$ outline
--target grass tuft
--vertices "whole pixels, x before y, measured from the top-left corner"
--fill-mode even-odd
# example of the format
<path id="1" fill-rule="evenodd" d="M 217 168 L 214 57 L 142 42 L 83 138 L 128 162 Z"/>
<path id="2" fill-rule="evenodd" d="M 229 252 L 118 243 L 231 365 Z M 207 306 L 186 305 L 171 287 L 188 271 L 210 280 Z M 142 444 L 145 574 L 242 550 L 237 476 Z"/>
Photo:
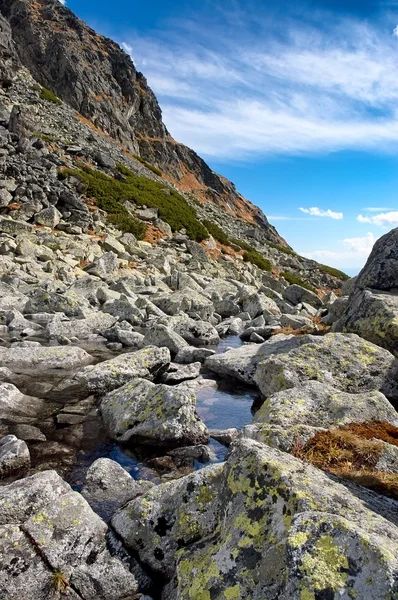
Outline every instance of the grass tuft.
<path id="1" fill-rule="evenodd" d="M 374 421 L 363 423 L 356 423 L 327 431 L 318 433 L 304 444 L 296 439 L 291 452 L 297 457 L 314 465 L 319 468 L 369 488 L 382 494 L 398 500 L 398 475 L 386 473 L 375 470 L 383 448 L 383 441 L 398 447 L 398 428 L 386 422 L 380 421 Z"/>
<path id="2" fill-rule="evenodd" d="M 40 92 L 40 98 L 58 105 L 62 105 L 62 101 L 50 90 L 46 88 L 42 88 Z"/>
<path id="3" fill-rule="evenodd" d="M 296 276 L 288 272 L 281 272 L 281 276 L 291 285 L 295 284 L 300 286 L 308 290 L 317 294 L 317 290 L 311 285 L 307 282 Z"/>
<path id="4" fill-rule="evenodd" d="M 149 163 L 139 155 L 133 155 L 135 159 L 145 166 L 148 169 L 158 176 L 162 176 L 162 173 L 160 169 L 154 166 Z"/>
<path id="5" fill-rule="evenodd" d="M 228 237 L 225 233 L 217 224 L 213 222 L 208 220 L 205 220 L 202 222 L 211 236 L 220 243 L 224 245 L 228 245 L 229 241 Z"/>

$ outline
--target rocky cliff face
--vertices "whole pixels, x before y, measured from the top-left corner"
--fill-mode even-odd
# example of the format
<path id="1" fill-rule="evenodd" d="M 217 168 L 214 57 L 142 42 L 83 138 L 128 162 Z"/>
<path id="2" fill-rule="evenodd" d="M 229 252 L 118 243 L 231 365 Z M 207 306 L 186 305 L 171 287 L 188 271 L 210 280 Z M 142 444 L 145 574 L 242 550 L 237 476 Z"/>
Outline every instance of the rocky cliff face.
<path id="1" fill-rule="evenodd" d="M 96 33 L 56 0 L 2 0 L 0 4 L 1 11 L 9 22 L 21 62 L 27 67 L 38 82 L 50 89 L 98 128 L 122 143 L 132 153 L 139 154 L 151 163 L 158 166 L 169 179 L 184 191 L 194 192 L 202 201 L 214 203 L 230 213 L 261 226 L 270 241 L 285 244 L 261 211 L 238 193 L 232 183 L 214 173 L 194 151 L 177 142 L 171 137 L 162 120 L 162 113 L 156 98 L 142 73 L 137 71 L 129 56 L 114 42 Z"/>

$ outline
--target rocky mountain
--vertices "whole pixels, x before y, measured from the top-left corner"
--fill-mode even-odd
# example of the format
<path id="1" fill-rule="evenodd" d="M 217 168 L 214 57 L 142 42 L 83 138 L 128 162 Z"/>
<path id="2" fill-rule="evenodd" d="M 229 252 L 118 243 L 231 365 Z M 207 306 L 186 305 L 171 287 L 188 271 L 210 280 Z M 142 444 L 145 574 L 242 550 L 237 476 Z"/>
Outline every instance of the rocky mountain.
<path id="1" fill-rule="evenodd" d="M 162 113 L 156 98 L 142 73 L 137 72 L 129 56 L 114 42 L 97 34 L 65 7 L 55 0 L 32 2 L 28 0 L 1 0 L 1 11 L 11 25 L 13 38 L 21 61 L 40 84 L 50 89 L 102 132 L 118 140 L 129 151 L 140 156 L 160 169 L 167 178 L 185 192 L 192 192 L 206 202 L 212 202 L 246 221 L 259 224 L 266 232 L 270 241 L 285 244 L 260 210 L 241 196 L 232 183 L 214 173 L 194 151 L 177 142 L 171 137 L 162 120 Z"/>
<path id="2" fill-rule="evenodd" d="M 126 55 L 112 42 L 98 36 L 56 0 L 0 0 L 0 600 L 45 600 L 67 596 L 75 600 L 371 600 L 396 599 L 398 592 L 398 280 L 398 228 L 380 238 L 360 275 L 354 279 L 297 255 L 250 205 L 188 149 L 173 142 L 164 127 L 156 100 Z M 183 188 L 189 171 L 190 193 Z"/>

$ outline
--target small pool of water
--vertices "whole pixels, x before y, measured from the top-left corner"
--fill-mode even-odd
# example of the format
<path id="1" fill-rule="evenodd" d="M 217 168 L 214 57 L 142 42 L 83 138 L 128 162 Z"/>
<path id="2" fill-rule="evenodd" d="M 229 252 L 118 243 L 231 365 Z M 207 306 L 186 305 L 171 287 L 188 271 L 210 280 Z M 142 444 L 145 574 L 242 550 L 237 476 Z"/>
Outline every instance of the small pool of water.
<path id="1" fill-rule="evenodd" d="M 198 414 L 209 429 L 221 429 L 236 428 L 240 430 L 252 421 L 253 407 L 258 399 L 258 392 L 253 388 L 247 387 L 231 380 L 216 379 L 213 385 L 203 387 L 196 393 Z M 93 462 L 99 458 L 109 458 L 115 461 L 125 468 L 134 479 L 149 479 L 158 484 L 161 480 L 156 471 L 145 466 L 145 460 L 149 457 L 143 449 L 128 449 L 119 445 L 115 442 L 101 436 L 97 445 L 92 445 L 90 449 L 82 450 L 78 453 L 77 462 L 69 478 L 69 482 L 75 490 L 80 490 L 83 484 L 86 471 Z M 224 461 L 228 448 L 211 438 L 209 444 L 213 456 L 212 463 Z M 228 348 L 236 348 L 241 346 L 242 342 L 238 336 L 229 336 L 221 340 L 216 349 L 217 354 L 223 352 Z M 194 461 L 194 469 L 200 469 L 210 463 Z"/>

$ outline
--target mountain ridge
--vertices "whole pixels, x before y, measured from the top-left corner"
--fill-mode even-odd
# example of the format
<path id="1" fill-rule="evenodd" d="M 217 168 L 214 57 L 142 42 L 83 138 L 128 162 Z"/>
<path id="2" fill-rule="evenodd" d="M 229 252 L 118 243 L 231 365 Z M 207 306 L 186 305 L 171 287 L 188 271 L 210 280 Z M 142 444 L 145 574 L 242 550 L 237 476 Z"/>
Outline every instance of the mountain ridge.
<path id="1" fill-rule="evenodd" d="M 22 63 L 40 84 L 48 88 L 90 121 L 100 130 L 122 143 L 128 151 L 138 155 L 161 170 L 164 178 L 184 192 L 193 193 L 202 202 L 209 202 L 221 207 L 229 213 L 261 227 L 269 241 L 287 246 L 286 242 L 270 224 L 261 210 L 242 196 L 231 182 L 213 172 L 195 151 L 173 139 L 163 122 L 161 109 L 155 95 L 149 86 L 143 74 L 137 71 L 131 58 L 114 41 L 98 34 L 81 20 L 68 8 L 63 6 L 56 0 L 37 0 L 31 3 L 24 0 L 2 0 L 0 4 L 1 12 L 9 21 L 19 57 Z"/>

